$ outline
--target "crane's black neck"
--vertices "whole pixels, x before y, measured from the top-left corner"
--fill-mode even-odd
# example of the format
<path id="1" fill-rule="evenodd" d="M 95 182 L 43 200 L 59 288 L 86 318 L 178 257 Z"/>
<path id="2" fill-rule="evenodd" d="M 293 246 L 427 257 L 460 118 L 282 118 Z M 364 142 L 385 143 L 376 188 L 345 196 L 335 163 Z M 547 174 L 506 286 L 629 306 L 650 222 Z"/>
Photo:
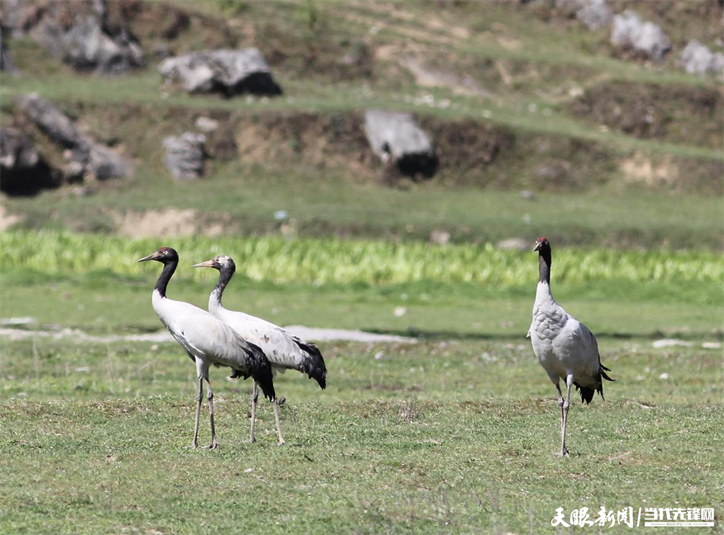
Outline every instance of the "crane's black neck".
<path id="1" fill-rule="evenodd" d="M 166 297 L 166 291 L 167 285 L 170 279 L 174 273 L 177 267 L 178 263 L 178 259 L 175 259 L 164 262 L 164 268 L 155 285 L 154 290 L 159 292 L 161 297 Z"/>
<path id="2" fill-rule="evenodd" d="M 550 247 L 545 247 L 547 248 L 542 248 L 539 252 L 539 281 L 550 285 L 551 252 Z"/>
<path id="3" fill-rule="evenodd" d="M 235 272 L 235 266 L 232 264 L 223 266 L 219 271 L 219 278 L 217 283 L 212 292 L 212 295 L 218 304 L 221 305 L 222 296 L 225 289 L 227 285 L 233 276 Z"/>

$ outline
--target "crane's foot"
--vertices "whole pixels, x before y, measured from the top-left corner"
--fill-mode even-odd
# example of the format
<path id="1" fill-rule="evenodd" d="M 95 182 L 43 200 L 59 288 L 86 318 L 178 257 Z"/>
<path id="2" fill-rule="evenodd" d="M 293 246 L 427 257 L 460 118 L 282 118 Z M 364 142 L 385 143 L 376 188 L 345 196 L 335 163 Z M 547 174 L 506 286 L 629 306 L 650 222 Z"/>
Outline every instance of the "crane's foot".
<path id="1" fill-rule="evenodd" d="M 559 457 L 565 457 L 569 456 L 569 452 L 567 448 L 564 446 L 561 451 L 556 455 Z"/>
<path id="2" fill-rule="evenodd" d="M 278 445 L 281 446 L 285 444 L 285 443 L 284 439 L 280 439 Z"/>
<path id="3" fill-rule="evenodd" d="M 196 449 L 198 448 L 198 444 L 195 440 L 189 447 L 191 449 Z"/>
<path id="4" fill-rule="evenodd" d="M 218 447 L 218 443 L 215 438 L 211 444 L 206 448 L 212 450 L 219 448 Z"/>
<path id="5" fill-rule="evenodd" d="M 286 401 L 286 398 L 284 397 L 279 397 L 276 401 L 278 406 L 280 407 L 284 405 Z"/>

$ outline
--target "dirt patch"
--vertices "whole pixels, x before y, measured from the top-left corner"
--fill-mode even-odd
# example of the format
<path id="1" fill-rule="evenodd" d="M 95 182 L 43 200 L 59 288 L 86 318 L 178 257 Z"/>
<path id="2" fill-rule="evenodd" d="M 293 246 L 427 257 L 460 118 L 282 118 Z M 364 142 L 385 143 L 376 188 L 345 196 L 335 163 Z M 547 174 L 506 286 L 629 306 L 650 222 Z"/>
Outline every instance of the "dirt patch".
<path id="1" fill-rule="evenodd" d="M 619 168 L 622 178 L 627 182 L 641 184 L 656 190 L 667 190 L 680 192 L 689 191 L 695 191 L 700 194 L 708 194 L 721 195 L 724 191 L 724 162 L 714 160 L 710 161 L 694 160 L 667 155 L 653 157 L 637 152 L 630 157 L 620 161 Z"/>
<path id="2" fill-rule="evenodd" d="M 637 152 L 633 156 L 622 161 L 620 167 L 624 180 L 634 183 L 644 184 L 648 186 L 660 187 L 663 186 L 670 187 L 675 184 L 679 177 L 679 171 L 677 166 L 672 162 L 672 158 L 668 155 L 662 158 L 661 162 L 655 162 L 644 154 Z"/>
<path id="3" fill-rule="evenodd" d="M 372 177 L 377 165 L 363 131 L 361 114 L 356 113 L 348 114 L 334 114 L 303 113 L 283 114 L 275 113 L 239 118 L 233 121 L 235 135 L 240 157 L 244 161 L 261 163 L 271 161 L 284 164 L 302 162 L 319 168 L 334 167 L 348 168 L 353 176 Z"/>
<path id="4" fill-rule="evenodd" d="M 696 145 L 718 148 L 724 143 L 724 134 L 721 123 L 721 118 L 724 111 L 724 96 L 718 88 L 616 82 L 601 84 L 587 90 L 582 96 L 571 102 L 570 109 L 574 115 L 626 134 L 641 138 L 658 138 L 689 145 Z"/>
<path id="5" fill-rule="evenodd" d="M 15 224 L 19 222 L 22 218 L 19 216 L 9 213 L 5 207 L 0 203 L 0 232 L 6 231 Z"/>
<path id="6" fill-rule="evenodd" d="M 113 212 L 112 216 L 114 220 L 116 234 L 123 236 L 136 237 L 173 237 L 198 235 L 217 236 L 225 233 L 225 227 L 222 223 L 209 221 L 208 218 L 203 217 L 195 210 L 166 209 L 164 210 L 148 210 L 144 212 L 127 211 L 123 213 Z"/>
<path id="7" fill-rule="evenodd" d="M 200 48 L 211 49 L 235 47 L 244 34 L 237 28 L 233 29 L 222 19 L 209 17 L 197 12 L 180 9 L 168 3 L 137 0 L 124 0 L 116 2 L 107 2 L 108 10 L 107 19 L 109 25 L 128 28 L 139 41 L 146 53 L 159 58 L 168 55 L 183 54 Z"/>

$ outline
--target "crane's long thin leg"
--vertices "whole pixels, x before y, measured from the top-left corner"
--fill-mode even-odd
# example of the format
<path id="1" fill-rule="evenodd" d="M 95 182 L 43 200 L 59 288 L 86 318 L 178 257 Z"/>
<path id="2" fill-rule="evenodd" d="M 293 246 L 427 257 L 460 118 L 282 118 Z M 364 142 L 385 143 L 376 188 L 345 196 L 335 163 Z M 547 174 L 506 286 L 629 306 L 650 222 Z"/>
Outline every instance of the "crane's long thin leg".
<path id="1" fill-rule="evenodd" d="M 559 382 L 555 383 L 558 394 L 558 400 L 557 398 L 558 405 L 561 411 L 561 430 L 563 429 L 564 419 L 564 411 L 563 409 L 564 401 L 560 387 Z"/>
<path id="2" fill-rule="evenodd" d="M 208 449 L 217 449 L 218 445 L 216 438 L 214 416 L 213 400 L 214 396 L 208 377 L 206 379 L 208 387 L 208 392 L 207 396 L 209 407 L 210 424 L 211 432 L 211 443 L 208 447 Z"/>
<path id="3" fill-rule="evenodd" d="M 194 434 L 192 443 L 191 448 L 195 450 L 198 446 L 198 437 L 199 427 L 200 411 L 202 402 L 203 392 L 203 376 L 198 376 L 198 390 L 196 398 L 197 401 L 195 417 Z"/>
<path id="4" fill-rule="evenodd" d="M 567 388 L 567 392 L 566 399 L 563 405 L 563 422 L 561 436 L 561 449 L 560 456 L 566 456 L 569 454 L 565 444 L 567 421 L 571 395 L 571 388 L 573 384 L 573 375 L 568 375 L 566 379 Z"/>
<path id="5" fill-rule="evenodd" d="M 252 400 L 251 421 L 250 443 L 255 443 L 255 426 L 257 406 L 259 396 L 257 383 L 254 380 L 251 400 Z"/>
<path id="6" fill-rule="evenodd" d="M 275 399 L 272 403 L 273 405 L 276 423 L 279 441 L 279 445 L 283 445 L 285 442 L 283 438 L 280 421 L 278 400 Z"/>

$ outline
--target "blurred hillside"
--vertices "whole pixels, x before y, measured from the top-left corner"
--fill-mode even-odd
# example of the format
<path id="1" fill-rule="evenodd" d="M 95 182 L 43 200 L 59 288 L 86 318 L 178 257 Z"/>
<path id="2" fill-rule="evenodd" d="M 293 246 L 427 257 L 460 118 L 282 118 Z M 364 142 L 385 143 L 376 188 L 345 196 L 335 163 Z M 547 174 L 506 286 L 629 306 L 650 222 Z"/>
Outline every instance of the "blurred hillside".
<path id="1" fill-rule="evenodd" d="M 3 167 L 2 227 L 49 228 L 139 236 L 252 233 L 257 234 L 365 236 L 418 240 L 492 242 L 545 234 L 560 244 L 722 249 L 721 216 L 724 171 L 721 73 L 691 74 L 681 58 L 692 40 L 716 54 L 721 51 L 724 10 L 718 0 L 587 2 L 583 0 L 484 1 L 444 0 L 421 2 L 309 0 L 289 1 L 218 0 L 213 2 L 110 1 L 28 2 L 2 1 L 3 44 L 12 70 L 1 73 L 2 127 L 22 135 L 44 167 L 13 175 Z M 193 51 L 258 48 L 281 95 L 190 93 L 163 80 L 157 68 L 161 62 Z M 364 130 L 367 109 L 409 112 L 434 147 L 436 165 L 431 177 L 373 152 Z M 579 13 L 588 3 L 605 4 L 613 16 L 629 10 L 659 28 L 669 43 L 660 60 L 635 46 L 611 44 L 612 21 L 593 27 Z M 196 179 L 175 180 L 165 165 L 164 138 L 186 133 L 204 134 Z M 32 92 L 55 104 L 70 129 L 61 140 L 41 125 L 21 96 Z M 111 51 L 102 65 L 89 56 L 91 50 Z"/>

